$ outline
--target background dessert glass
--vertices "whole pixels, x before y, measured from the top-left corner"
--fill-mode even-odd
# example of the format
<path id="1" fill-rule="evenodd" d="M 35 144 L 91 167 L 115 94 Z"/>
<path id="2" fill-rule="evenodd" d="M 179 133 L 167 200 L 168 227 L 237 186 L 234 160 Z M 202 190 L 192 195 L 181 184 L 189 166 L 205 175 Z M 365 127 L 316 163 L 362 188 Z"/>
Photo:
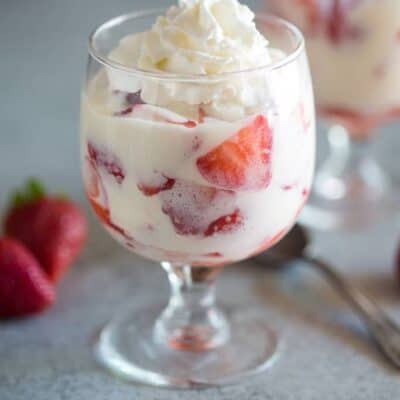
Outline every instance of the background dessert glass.
<path id="1" fill-rule="evenodd" d="M 256 16 L 257 27 L 269 40 L 277 55 L 277 60 L 264 67 L 216 75 L 181 75 L 141 71 L 119 64 L 110 54 L 127 34 L 147 30 L 163 9 L 128 14 L 112 19 L 96 29 L 90 38 L 87 77 L 82 96 L 81 131 L 81 155 L 83 179 L 88 200 L 101 223 L 114 238 L 133 252 L 159 262 L 167 272 L 171 288 L 171 297 L 167 307 L 152 304 L 141 307 L 136 306 L 118 315 L 101 331 L 96 346 L 97 359 L 114 373 L 124 378 L 158 386 L 185 387 L 224 384 L 267 368 L 277 356 L 278 337 L 265 316 L 256 310 L 220 309 L 215 304 L 214 281 L 224 265 L 247 258 L 274 245 L 293 225 L 308 196 L 314 165 L 314 115 L 312 89 L 302 36 L 297 29 L 279 18 L 263 15 Z M 253 106 L 239 109 L 234 117 L 223 116 L 212 109 L 213 100 L 207 103 L 186 102 L 188 92 L 209 96 L 213 99 L 229 94 L 236 102 L 244 93 L 257 99 Z"/>
<path id="2" fill-rule="evenodd" d="M 311 69 L 317 105 L 317 113 L 324 120 L 332 124 L 328 134 L 330 154 L 317 173 L 310 199 L 302 216 L 304 222 L 318 228 L 338 228 L 349 229 L 358 228 L 379 220 L 391 214 L 396 206 L 394 191 L 390 179 L 371 155 L 369 144 L 377 127 L 399 116 L 400 110 L 400 2 L 385 0 L 267 0 L 268 10 L 273 12 L 295 23 L 304 32 Z"/>

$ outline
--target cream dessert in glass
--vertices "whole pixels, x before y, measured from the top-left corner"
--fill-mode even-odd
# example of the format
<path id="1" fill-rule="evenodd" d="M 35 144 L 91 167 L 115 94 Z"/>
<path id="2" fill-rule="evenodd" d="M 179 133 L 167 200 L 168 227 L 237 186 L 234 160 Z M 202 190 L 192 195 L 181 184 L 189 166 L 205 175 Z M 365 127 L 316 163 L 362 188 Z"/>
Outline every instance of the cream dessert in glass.
<path id="1" fill-rule="evenodd" d="M 305 35 L 316 99 L 318 116 L 334 125 L 329 131 L 330 156 L 318 172 L 308 205 L 303 216 L 305 221 L 317 227 L 353 229 L 361 227 L 391 214 L 395 206 L 392 186 L 390 180 L 379 165 L 371 156 L 368 145 L 376 128 L 400 115 L 400 2 L 391 0 L 266 0 L 269 10 L 295 23 Z"/>
<path id="2" fill-rule="evenodd" d="M 96 29 L 90 38 L 87 78 L 82 95 L 81 124 L 81 156 L 83 180 L 88 199 L 97 217 L 112 236 L 129 250 L 158 262 L 167 272 L 171 287 L 171 297 L 168 306 L 134 307 L 118 315 L 101 331 L 96 346 L 97 359 L 111 371 L 127 379 L 166 387 L 192 387 L 227 383 L 268 367 L 276 357 L 279 339 L 263 313 L 233 309 L 228 313 L 215 305 L 214 281 L 223 266 L 249 257 L 270 247 L 282 238 L 295 222 L 308 196 L 313 175 L 315 140 L 313 97 L 303 39 L 297 28 L 278 18 L 267 15 L 254 15 L 249 8 L 233 0 L 184 0 L 168 9 L 135 12 L 112 19 Z"/>

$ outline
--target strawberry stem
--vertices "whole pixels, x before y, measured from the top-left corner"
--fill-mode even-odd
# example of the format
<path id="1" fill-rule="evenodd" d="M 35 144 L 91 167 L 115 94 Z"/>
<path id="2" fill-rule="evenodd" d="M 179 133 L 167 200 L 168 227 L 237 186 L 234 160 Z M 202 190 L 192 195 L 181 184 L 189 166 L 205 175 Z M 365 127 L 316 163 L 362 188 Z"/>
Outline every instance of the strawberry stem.
<path id="1" fill-rule="evenodd" d="M 22 190 L 15 190 L 12 194 L 10 198 L 10 207 L 18 207 L 35 201 L 45 197 L 46 193 L 45 189 L 41 182 L 34 178 L 29 178 L 25 183 Z"/>
<path id="2" fill-rule="evenodd" d="M 28 193 L 32 200 L 35 200 L 44 197 L 46 193 L 45 189 L 42 183 L 38 180 L 34 178 L 29 178 L 26 183 L 26 189 L 27 189 L 26 193 Z"/>

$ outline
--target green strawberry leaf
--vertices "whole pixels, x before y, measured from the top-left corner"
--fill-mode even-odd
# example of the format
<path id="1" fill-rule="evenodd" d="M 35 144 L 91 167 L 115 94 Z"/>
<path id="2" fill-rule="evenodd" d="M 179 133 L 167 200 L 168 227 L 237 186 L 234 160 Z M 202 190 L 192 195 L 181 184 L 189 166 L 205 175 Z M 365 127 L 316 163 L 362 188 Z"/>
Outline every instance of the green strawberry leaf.
<path id="1" fill-rule="evenodd" d="M 29 178 L 25 183 L 22 190 L 16 190 L 11 193 L 9 204 L 10 204 L 10 208 L 22 206 L 40 199 L 46 196 L 46 192 L 44 187 L 38 179 L 34 178 Z"/>

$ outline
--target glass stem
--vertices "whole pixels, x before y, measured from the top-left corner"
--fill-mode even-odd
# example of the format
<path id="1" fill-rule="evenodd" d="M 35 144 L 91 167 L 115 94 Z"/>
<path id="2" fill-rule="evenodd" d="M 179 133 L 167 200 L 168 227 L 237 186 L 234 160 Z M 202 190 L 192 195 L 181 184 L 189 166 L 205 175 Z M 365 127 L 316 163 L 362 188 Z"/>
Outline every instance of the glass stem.
<path id="1" fill-rule="evenodd" d="M 368 139 L 358 140 L 352 140 L 346 130 L 340 126 L 333 126 L 328 133 L 328 138 L 330 149 L 330 154 L 328 158 L 321 167 L 316 177 L 315 184 L 315 191 L 324 198 L 328 200 L 339 200 L 345 198 L 361 196 L 369 196 L 371 186 L 376 194 L 385 188 L 386 182 L 380 167 L 370 155 L 370 142 Z"/>
<path id="2" fill-rule="evenodd" d="M 155 340 L 160 343 L 176 349 L 195 351 L 201 351 L 220 346 L 229 339 L 229 326 L 223 313 L 215 305 L 215 280 L 221 269 L 213 268 L 194 267 L 166 262 L 162 262 L 162 267 L 166 270 L 170 284 L 171 292 L 169 303 L 156 322 L 154 330 Z"/>

